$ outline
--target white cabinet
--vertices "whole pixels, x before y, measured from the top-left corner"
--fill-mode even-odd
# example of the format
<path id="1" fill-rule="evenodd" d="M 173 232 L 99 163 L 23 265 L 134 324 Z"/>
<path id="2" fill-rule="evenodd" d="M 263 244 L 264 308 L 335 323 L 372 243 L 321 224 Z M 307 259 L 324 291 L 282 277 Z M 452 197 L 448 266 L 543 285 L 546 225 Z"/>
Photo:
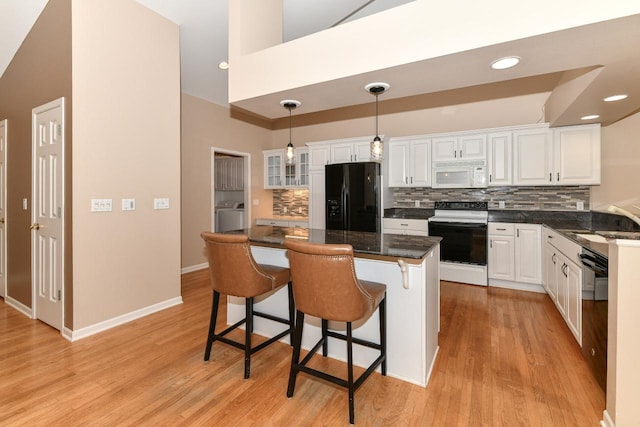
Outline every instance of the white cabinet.
<path id="1" fill-rule="evenodd" d="M 486 133 L 465 135 L 455 134 L 433 138 L 432 141 L 432 158 L 434 162 L 447 161 L 472 160 L 482 160 L 486 159 Z"/>
<path id="2" fill-rule="evenodd" d="M 488 186 L 506 186 L 512 184 L 512 132 L 496 132 L 494 133 L 489 133 L 487 137 L 487 148 Z"/>
<path id="3" fill-rule="evenodd" d="M 515 280 L 522 283 L 541 284 L 542 280 L 541 253 L 541 226 L 537 224 L 517 224 L 515 228 L 515 263 L 516 267 L 515 272 Z"/>
<path id="4" fill-rule="evenodd" d="M 431 150 L 430 139 L 423 137 L 409 137 L 407 138 L 394 138 L 389 141 L 387 149 L 389 162 L 388 187 L 431 187 Z"/>
<path id="5" fill-rule="evenodd" d="M 325 186 L 325 172 L 324 167 L 321 169 L 311 170 L 309 177 L 309 224 L 311 229 L 325 229 L 326 224 L 325 201 L 326 197 Z"/>
<path id="6" fill-rule="evenodd" d="M 601 181 L 601 149 L 600 128 L 599 124 L 563 127 L 553 129 L 555 183 L 566 185 L 599 185 Z"/>
<path id="7" fill-rule="evenodd" d="M 269 150 L 263 152 L 264 158 L 264 188 L 267 189 L 282 188 L 283 182 L 283 174 L 284 154 L 283 150 Z"/>
<path id="8" fill-rule="evenodd" d="M 535 290 L 528 285 L 540 285 L 542 281 L 541 250 L 541 225 L 535 224 L 488 223 L 488 276 L 490 285 Z"/>
<path id="9" fill-rule="evenodd" d="M 515 281 L 515 275 L 514 228 L 514 224 L 502 223 L 490 223 L 488 229 L 489 234 L 488 265 L 488 275 L 489 279 L 497 279 L 509 281 Z"/>
<path id="10" fill-rule="evenodd" d="M 383 233 L 388 234 L 413 235 L 424 236 L 428 236 L 428 220 L 411 219 L 389 218 L 383 218 Z"/>
<path id="11" fill-rule="evenodd" d="M 309 154 L 308 149 L 305 148 L 295 149 L 295 156 L 296 158 L 294 164 L 290 165 L 285 163 L 284 168 L 284 187 L 307 187 L 309 179 Z"/>
<path id="12" fill-rule="evenodd" d="M 277 189 L 291 187 L 304 187 L 308 186 L 309 163 L 309 152 L 307 148 L 299 148 L 295 150 L 296 161 L 291 165 L 285 164 L 285 150 L 281 149 L 268 150 L 263 152 L 264 158 L 264 189 Z"/>
<path id="13" fill-rule="evenodd" d="M 555 128 L 552 130 L 544 127 L 513 132 L 513 184 L 518 185 L 595 185 L 600 184 L 601 169 L 600 136 L 600 124 L 584 125 Z"/>
<path id="14" fill-rule="evenodd" d="M 335 163 L 362 162 L 370 161 L 370 139 L 357 138 L 356 139 L 344 140 L 344 142 L 337 142 L 330 145 L 330 151 L 331 153 L 330 162 Z"/>
<path id="15" fill-rule="evenodd" d="M 224 191 L 242 191 L 244 188 L 244 158 L 240 157 L 216 157 L 214 161 L 214 172 L 215 180 L 214 184 L 215 190 Z"/>
<path id="16" fill-rule="evenodd" d="M 312 171 L 316 170 L 320 170 L 324 171 L 325 165 L 330 164 L 331 155 L 330 144 L 320 144 L 315 143 L 311 144 L 307 144 L 308 148 L 309 156 L 309 170 Z"/>
<path id="17" fill-rule="evenodd" d="M 300 228 L 308 228 L 309 223 L 305 220 L 288 220 L 284 219 L 262 218 L 257 218 L 256 221 L 256 225 L 265 225 L 285 227 Z"/>
<path id="18" fill-rule="evenodd" d="M 547 126 L 537 128 L 518 130 L 513 133 L 513 184 L 526 186 L 533 185 L 551 185 L 551 165 L 552 143 L 552 133 Z"/>
<path id="19" fill-rule="evenodd" d="M 545 274 L 544 286 L 578 343 L 582 346 L 582 269 L 579 259 L 581 246 L 556 232 L 545 228 L 545 245 L 544 258 Z"/>

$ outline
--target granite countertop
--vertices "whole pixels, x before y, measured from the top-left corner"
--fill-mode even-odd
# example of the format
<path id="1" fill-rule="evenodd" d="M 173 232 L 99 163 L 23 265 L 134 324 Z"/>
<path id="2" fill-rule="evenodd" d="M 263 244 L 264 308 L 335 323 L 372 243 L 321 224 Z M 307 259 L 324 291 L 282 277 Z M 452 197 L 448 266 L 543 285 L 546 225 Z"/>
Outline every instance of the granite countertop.
<path id="1" fill-rule="evenodd" d="M 240 233 L 248 235 L 250 242 L 275 247 L 283 247 L 285 238 L 295 238 L 315 243 L 338 244 L 349 244 L 353 246 L 355 256 L 368 257 L 374 256 L 394 258 L 392 259 L 405 258 L 418 260 L 425 257 L 442 239 L 442 237 L 410 236 L 369 232 L 311 229 L 269 226 L 254 226 L 253 228 L 228 232 L 236 234 Z"/>

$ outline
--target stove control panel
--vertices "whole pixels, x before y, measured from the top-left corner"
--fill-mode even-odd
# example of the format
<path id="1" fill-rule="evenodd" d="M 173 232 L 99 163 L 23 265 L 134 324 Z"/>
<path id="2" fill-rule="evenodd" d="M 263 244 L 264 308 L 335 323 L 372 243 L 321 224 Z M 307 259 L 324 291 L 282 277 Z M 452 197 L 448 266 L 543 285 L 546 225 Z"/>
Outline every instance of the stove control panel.
<path id="1" fill-rule="evenodd" d="M 458 210 L 488 210 L 488 202 L 477 201 L 473 202 L 461 202 L 441 201 L 437 201 L 434 205 L 435 209 Z"/>

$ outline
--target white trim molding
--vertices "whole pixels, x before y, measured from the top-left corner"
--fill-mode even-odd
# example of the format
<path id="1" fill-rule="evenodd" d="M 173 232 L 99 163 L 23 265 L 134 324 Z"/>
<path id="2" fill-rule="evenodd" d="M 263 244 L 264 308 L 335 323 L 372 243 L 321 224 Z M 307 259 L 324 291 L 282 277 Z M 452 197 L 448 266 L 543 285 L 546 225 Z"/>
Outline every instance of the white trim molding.
<path id="1" fill-rule="evenodd" d="M 603 427 L 615 427 L 615 424 L 608 412 L 607 410 L 604 410 L 603 415 L 603 420 L 600 421 L 600 426 Z"/>
<path id="2" fill-rule="evenodd" d="M 97 323 L 80 329 L 71 331 L 65 327 L 61 333 L 64 337 L 72 342 L 93 335 L 151 314 L 171 307 L 177 305 L 182 304 L 182 297 L 180 296 L 127 313 L 102 322 Z"/>
<path id="3" fill-rule="evenodd" d="M 5 295 L 5 303 L 10 306 L 17 310 L 28 317 L 33 319 L 34 317 L 32 308 L 29 307 L 11 297 L 7 295 L 6 297 Z"/>
<path id="4" fill-rule="evenodd" d="M 184 274 L 193 272 L 201 270 L 208 268 L 208 263 L 201 263 L 203 264 L 192 265 L 194 266 L 183 267 L 181 270 L 181 274 Z"/>

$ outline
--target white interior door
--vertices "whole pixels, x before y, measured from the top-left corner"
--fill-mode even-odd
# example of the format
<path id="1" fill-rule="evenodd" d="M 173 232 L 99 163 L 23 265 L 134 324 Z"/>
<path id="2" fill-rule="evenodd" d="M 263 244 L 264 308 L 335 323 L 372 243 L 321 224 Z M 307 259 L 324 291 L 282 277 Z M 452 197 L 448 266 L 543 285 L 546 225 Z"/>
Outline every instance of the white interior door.
<path id="1" fill-rule="evenodd" d="M 7 258 L 6 251 L 7 246 L 6 237 L 6 165 L 7 129 L 7 120 L 2 120 L 0 123 L 0 296 L 5 298 L 6 292 L 7 279 L 6 274 L 6 262 Z"/>
<path id="2" fill-rule="evenodd" d="M 32 157 L 32 253 L 33 306 L 35 317 L 59 330 L 62 328 L 63 305 L 63 232 L 63 210 L 64 132 L 64 97 L 36 108 L 32 111 L 32 140 L 33 144 Z"/>

